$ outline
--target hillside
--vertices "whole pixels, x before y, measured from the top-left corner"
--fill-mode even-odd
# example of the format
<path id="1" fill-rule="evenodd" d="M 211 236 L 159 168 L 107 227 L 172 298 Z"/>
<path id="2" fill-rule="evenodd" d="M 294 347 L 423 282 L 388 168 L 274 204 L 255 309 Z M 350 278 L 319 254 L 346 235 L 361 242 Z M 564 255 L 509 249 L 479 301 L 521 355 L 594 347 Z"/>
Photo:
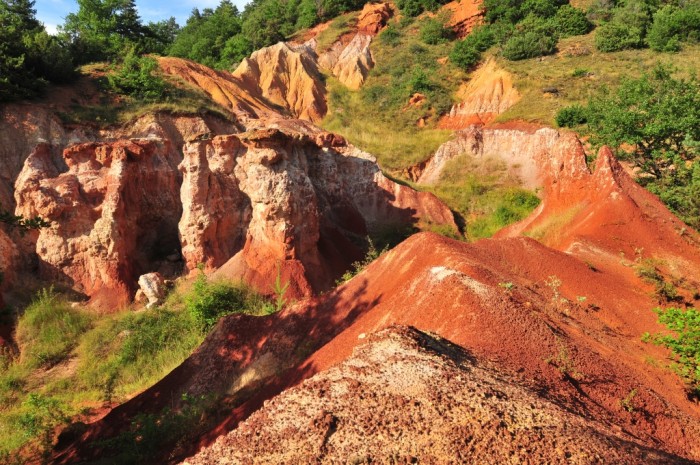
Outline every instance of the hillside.
<path id="1" fill-rule="evenodd" d="M 700 59 L 699 5 L 483 0 L 316 3 L 261 0 L 239 11 L 229 2 L 193 13 L 182 28 L 173 21 L 144 24 L 131 0 L 114 8 L 100 1 L 67 15 L 62 35 L 49 36 L 28 5 L 4 1 L 0 7 L 6 51 L 0 54 L 0 137 L 0 463 L 181 463 L 185 464 L 246 463 L 700 463 L 699 347 L 696 309 L 700 298 L 700 153 L 700 84 L 694 74 Z M 41 60 L 50 51 L 61 58 L 52 64 Z"/>

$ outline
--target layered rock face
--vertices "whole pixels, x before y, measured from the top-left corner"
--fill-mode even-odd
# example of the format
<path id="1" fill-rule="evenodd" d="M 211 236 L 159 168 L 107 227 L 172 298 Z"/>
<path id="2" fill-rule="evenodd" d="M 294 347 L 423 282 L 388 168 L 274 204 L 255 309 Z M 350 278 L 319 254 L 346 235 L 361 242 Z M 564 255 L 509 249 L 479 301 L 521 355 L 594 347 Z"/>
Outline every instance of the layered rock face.
<path id="1" fill-rule="evenodd" d="M 467 36 L 475 26 L 481 23 L 483 18 L 483 12 L 481 9 L 482 0 L 455 0 L 443 6 L 441 10 L 450 12 L 450 20 L 446 24 L 454 30 L 459 38 L 463 38 Z"/>
<path id="2" fill-rule="evenodd" d="M 326 90 L 316 62 L 315 52 L 309 47 L 303 45 L 295 46 L 281 42 L 275 45 L 261 49 L 253 53 L 249 58 L 245 58 L 233 73 L 233 77 L 238 80 L 247 92 L 261 100 L 266 100 L 287 110 L 294 117 L 316 122 L 320 121 L 326 113 L 327 109 L 325 95 Z"/>
<path id="3" fill-rule="evenodd" d="M 455 133 L 455 137 L 438 148 L 435 154 L 426 163 L 417 179 L 419 183 L 430 184 L 437 183 L 448 162 L 462 156 L 480 160 L 494 159 L 506 163 L 514 176 L 518 177 L 525 188 L 533 189 L 546 185 L 545 177 L 556 177 L 561 176 L 556 170 L 549 169 L 568 157 L 586 158 L 583 147 L 576 135 L 570 132 L 524 124 L 516 125 L 507 124 L 488 127 L 473 126 Z M 567 165 L 572 170 L 571 177 L 582 177 L 587 171 L 585 164 L 575 163 Z"/>
<path id="4" fill-rule="evenodd" d="M 474 72 L 469 82 L 462 85 L 457 93 L 457 97 L 461 102 L 453 106 L 448 114 L 441 118 L 439 126 L 446 129 L 462 129 L 474 124 L 487 124 L 520 100 L 520 95 L 513 85 L 513 78 L 511 74 L 497 66 L 494 59 L 489 59 Z"/>
<path id="5" fill-rule="evenodd" d="M 327 50 L 319 53 L 318 62 L 320 67 L 329 71 L 342 83 L 350 89 L 356 90 L 361 87 L 368 73 L 374 66 L 374 62 L 370 48 L 372 37 L 379 33 L 394 13 L 390 4 L 386 3 L 372 4 L 368 2 L 360 13 L 356 27 L 356 33 L 341 37 Z M 315 48 L 315 41 L 311 40 L 310 46 Z"/>
<path id="6" fill-rule="evenodd" d="M 341 139 L 327 133 L 273 129 L 268 129 L 188 143 L 184 147 L 182 200 L 184 212 L 180 225 L 183 256 L 190 271 L 202 262 L 210 271 L 222 267 L 220 274 L 243 277 L 266 291 L 277 273 L 276 269 L 296 287 L 295 294 L 305 294 L 328 287 L 332 281 L 360 252 L 356 245 L 371 231 L 423 221 L 454 226 L 451 212 L 432 195 L 417 192 L 388 180 L 380 171 L 373 157 L 348 145 Z"/>
<path id="7" fill-rule="evenodd" d="M 129 301 L 139 275 L 156 268 L 168 256 L 179 251 L 177 224 L 182 212 L 179 197 L 179 179 L 176 167 L 179 160 L 174 157 L 167 141 L 133 140 L 110 143 L 87 143 L 69 147 L 62 154 L 68 170 L 63 172 L 53 164 L 49 145 L 42 144 L 28 157 L 16 183 L 17 214 L 29 217 L 40 216 L 50 222 L 51 226 L 40 231 L 36 244 L 36 252 L 40 259 L 40 273 L 47 279 L 65 283 L 93 298 L 93 302 L 115 308 Z"/>
<path id="8" fill-rule="evenodd" d="M 343 139 L 298 121 L 290 120 L 268 129 L 206 139 L 197 137 L 183 145 L 184 160 L 169 141 L 155 138 L 80 144 L 64 149 L 61 167 L 56 165 L 51 145 L 41 143 L 27 159 L 16 183 L 17 214 L 28 217 L 41 216 L 52 224 L 38 232 L 35 249 L 43 278 L 62 282 L 92 297 L 94 303 L 110 302 L 112 308 L 127 301 L 135 290 L 139 275 L 157 270 L 167 277 L 181 272 L 180 252 L 188 271 L 194 270 L 201 262 L 209 273 L 221 267 L 220 274 L 248 281 L 263 292 L 269 292 L 278 272 L 290 286 L 289 297 L 305 295 L 329 287 L 350 263 L 362 257 L 362 243 L 368 234 L 388 227 L 403 227 L 421 222 L 448 225 L 457 231 L 450 210 L 431 194 L 418 192 L 389 180 L 381 173 L 373 157 L 347 144 Z"/>

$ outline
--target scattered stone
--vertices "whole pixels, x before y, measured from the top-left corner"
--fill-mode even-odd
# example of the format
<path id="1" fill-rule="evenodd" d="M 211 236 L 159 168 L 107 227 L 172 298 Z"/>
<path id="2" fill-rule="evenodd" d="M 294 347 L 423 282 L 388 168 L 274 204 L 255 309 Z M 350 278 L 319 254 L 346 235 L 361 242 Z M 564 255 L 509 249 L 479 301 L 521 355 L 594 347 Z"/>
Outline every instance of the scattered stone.
<path id="1" fill-rule="evenodd" d="M 148 301 L 146 308 L 151 308 L 161 304 L 166 296 L 167 288 L 165 280 L 160 273 L 152 272 L 140 276 L 138 282 L 141 291 Z"/>

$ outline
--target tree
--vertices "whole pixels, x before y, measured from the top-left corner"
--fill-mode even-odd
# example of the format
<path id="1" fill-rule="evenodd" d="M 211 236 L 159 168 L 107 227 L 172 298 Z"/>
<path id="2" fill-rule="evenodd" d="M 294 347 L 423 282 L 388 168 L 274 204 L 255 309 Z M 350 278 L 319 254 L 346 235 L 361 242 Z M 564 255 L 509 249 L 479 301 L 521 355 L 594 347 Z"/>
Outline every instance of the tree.
<path id="1" fill-rule="evenodd" d="M 83 63 L 104 60 L 111 60 L 117 57 L 132 44 L 142 48 L 149 31 L 142 24 L 137 12 L 134 0 L 77 0 L 79 8 L 77 13 L 72 13 L 67 16 L 64 25 L 60 28 L 68 37 L 73 47 L 75 56 Z"/>
<path id="2" fill-rule="evenodd" d="M 637 79 L 626 79 L 615 92 L 606 92 L 589 102 L 584 114 L 592 141 L 598 145 L 605 144 L 617 151 L 619 157 L 630 161 L 639 171 L 638 181 L 661 198 L 670 209 L 691 226 L 700 227 L 700 83 L 695 75 L 689 79 L 678 79 L 673 77 L 672 70 L 666 66 L 658 66 L 652 72 Z"/>
<path id="3" fill-rule="evenodd" d="M 0 101 L 34 97 L 40 93 L 48 81 L 63 82 L 73 77 L 73 65 L 71 56 L 64 43 L 57 38 L 49 36 L 35 17 L 34 2 L 26 0 L 0 0 Z"/>

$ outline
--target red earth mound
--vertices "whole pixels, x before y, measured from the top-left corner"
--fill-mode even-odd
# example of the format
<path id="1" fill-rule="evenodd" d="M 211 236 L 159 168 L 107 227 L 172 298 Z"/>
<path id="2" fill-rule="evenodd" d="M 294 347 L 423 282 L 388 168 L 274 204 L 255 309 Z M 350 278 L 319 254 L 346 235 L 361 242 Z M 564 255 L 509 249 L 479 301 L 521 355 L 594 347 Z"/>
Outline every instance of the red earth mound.
<path id="1" fill-rule="evenodd" d="M 237 316 L 226 319 L 195 355 L 154 387 L 111 412 L 60 456 L 65 462 L 96 452 L 88 446 L 90 441 L 126 426 L 135 413 L 157 409 L 186 392 L 197 393 L 222 389 L 242 400 L 223 424 L 201 440 L 204 445 L 238 424 L 276 393 L 351 356 L 352 350 L 366 335 L 392 324 L 409 324 L 449 339 L 469 350 L 476 358 L 493 362 L 520 383 L 586 419 L 613 426 L 613 430 L 634 435 L 640 445 L 694 459 L 700 458 L 700 427 L 698 406 L 688 401 L 681 381 L 660 362 L 666 354 L 660 348 L 640 342 L 641 333 L 659 329 L 652 310 L 657 301 L 614 267 L 594 269 L 578 259 L 525 238 L 487 240 L 468 245 L 429 233 L 421 233 L 400 244 L 336 291 L 312 301 L 305 302 L 263 319 Z M 620 403 L 634 391 L 633 408 L 629 411 Z M 304 355 L 325 344 L 301 364 Z M 247 383 L 258 388 L 252 395 Z"/>

